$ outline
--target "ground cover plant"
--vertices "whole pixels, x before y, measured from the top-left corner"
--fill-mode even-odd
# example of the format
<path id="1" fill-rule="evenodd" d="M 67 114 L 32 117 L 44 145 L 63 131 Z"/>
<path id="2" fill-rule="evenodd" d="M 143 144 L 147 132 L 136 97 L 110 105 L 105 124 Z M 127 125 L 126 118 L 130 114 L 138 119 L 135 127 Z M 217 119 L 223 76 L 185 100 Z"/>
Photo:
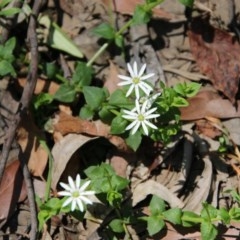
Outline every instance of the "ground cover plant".
<path id="1" fill-rule="evenodd" d="M 1 0 L 0 5 L 1 36 L 0 41 L 0 102 L 1 151 L 0 172 L 1 234 L 3 238 L 37 239 L 56 238 L 87 239 L 230 239 L 239 237 L 239 223 L 240 219 L 239 170 L 240 153 L 238 93 L 239 77 L 239 19 L 240 7 L 239 2 L 178 0 L 115 1 L 82 0 L 70 1 L 19 1 Z"/>

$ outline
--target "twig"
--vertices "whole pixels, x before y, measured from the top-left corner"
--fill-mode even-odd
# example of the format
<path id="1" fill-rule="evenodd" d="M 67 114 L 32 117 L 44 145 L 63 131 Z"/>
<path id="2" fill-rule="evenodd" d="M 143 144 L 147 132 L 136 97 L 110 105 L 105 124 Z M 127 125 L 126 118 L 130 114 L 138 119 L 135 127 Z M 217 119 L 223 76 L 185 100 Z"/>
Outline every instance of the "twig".
<path id="1" fill-rule="evenodd" d="M 26 86 L 23 91 L 18 110 L 13 119 L 8 129 L 6 136 L 7 137 L 3 145 L 2 156 L 0 164 L 0 182 L 1 182 L 6 163 L 8 158 L 10 149 L 15 136 L 16 130 L 20 122 L 22 115 L 26 112 L 30 102 L 32 95 L 34 91 L 37 79 L 38 61 L 38 44 L 37 39 L 36 28 L 37 16 L 41 6 L 41 0 L 35 0 L 32 11 L 32 14 L 30 18 L 28 29 L 28 38 L 30 45 L 31 56 L 30 69 L 28 73 Z M 29 203 L 30 204 L 31 218 L 31 226 L 30 239 L 35 240 L 37 235 L 37 216 L 33 189 L 30 174 L 27 167 L 26 160 L 21 161 L 25 181 L 27 186 Z"/>

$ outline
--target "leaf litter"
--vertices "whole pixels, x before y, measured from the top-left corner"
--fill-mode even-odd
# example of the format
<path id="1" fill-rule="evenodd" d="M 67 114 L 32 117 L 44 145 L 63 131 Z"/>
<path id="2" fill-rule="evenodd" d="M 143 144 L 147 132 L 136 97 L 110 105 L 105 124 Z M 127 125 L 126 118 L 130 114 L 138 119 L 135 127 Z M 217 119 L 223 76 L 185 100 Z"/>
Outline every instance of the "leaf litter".
<path id="1" fill-rule="evenodd" d="M 139 58 L 135 50 L 140 49 L 144 59 L 162 67 L 166 83 L 170 86 L 183 81 L 203 81 L 204 86 L 198 95 L 190 99 L 190 106 L 181 109 L 181 118 L 184 124 L 181 133 L 168 146 L 156 145 L 143 139 L 140 149 L 135 153 L 131 151 L 121 137 L 111 135 L 108 125 L 100 121 L 93 121 L 81 119 L 70 111 L 61 111 L 62 105 L 53 113 L 50 126 L 46 135 L 36 127 L 33 119 L 27 116 L 18 132 L 18 141 L 22 152 L 21 157 L 27 158 L 30 170 L 35 180 L 36 193 L 40 196 L 44 195 L 46 172 L 49 159 L 45 150 L 41 148 L 38 139 L 49 137 L 52 142 L 51 152 L 54 158 L 52 173 L 52 195 L 57 191 L 59 181 L 65 181 L 68 175 L 75 176 L 78 172 L 82 173 L 87 166 L 95 165 L 105 162 L 113 166 L 118 175 L 128 178 L 131 182 L 130 187 L 132 205 L 133 211 L 140 211 L 143 205 L 148 213 L 148 196 L 156 195 L 162 198 L 172 207 L 179 207 L 199 213 L 202 207 L 201 203 L 207 201 L 217 207 L 235 204 L 233 200 L 226 190 L 231 189 L 239 189 L 239 156 L 235 148 L 235 157 L 230 155 L 227 157 L 218 153 L 219 145 L 218 137 L 224 134 L 228 136 L 228 141 L 240 146 L 240 141 L 234 140 L 230 134 L 235 132 L 233 125 L 224 123 L 230 119 L 239 124 L 238 94 L 239 76 L 239 44 L 230 33 L 213 26 L 208 22 L 200 18 L 193 20 L 188 36 L 184 36 L 184 27 L 181 21 L 185 18 L 184 9 L 176 14 L 174 10 L 174 2 L 170 7 L 157 9 L 154 14 L 155 21 L 160 24 L 161 29 L 156 28 L 154 24 L 146 28 L 139 28 L 146 38 L 146 42 L 138 40 L 140 32 L 129 31 L 131 38 L 126 40 L 126 44 L 131 50 L 131 58 Z M 71 2 L 60 0 L 60 6 L 63 10 L 63 30 L 70 34 L 75 43 L 80 45 L 83 37 L 88 48 L 81 48 L 85 56 L 90 56 L 99 46 L 96 38 L 89 38 L 87 30 L 93 28 L 106 18 L 107 8 L 112 7 L 112 1 L 75 1 Z M 21 174 L 19 176 L 19 161 L 15 160 L 6 167 L 4 178 L 0 187 L 1 203 L 5 204 L 1 211 L 1 226 L 8 221 L 11 228 L 13 218 L 18 214 L 22 217 L 28 211 L 26 199 L 26 191 Z M 49 229 L 45 228 L 45 234 L 49 239 L 69 237 L 83 239 L 100 239 L 99 232 L 102 221 L 106 221 L 111 213 L 111 209 L 101 209 L 105 211 L 99 221 L 86 220 L 86 226 L 72 219 L 65 219 L 67 225 L 63 226 L 62 219 L 53 218 Z M 117 56 L 107 53 L 96 65 L 97 78 L 106 80 L 102 84 L 111 92 L 117 88 L 119 70 L 126 64 Z M 199 229 L 190 229 L 186 232 L 167 223 L 165 230 L 153 239 L 172 239 L 189 238 L 200 239 Z M 119 14 L 114 16 L 124 22 L 124 14 L 132 14 L 134 6 L 141 1 L 116 1 L 115 11 Z M 35 93 L 46 92 L 54 94 L 60 85 L 46 82 L 43 77 L 38 80 Z M 232 225 L 232 228 L 220 229 L 221 238 L 228 239 L 228 235 L 233 237 L 239 234 L 238 225 Z M 147 233 L 144 229 L 132 230 L 132 235 L 137 239 L 146 239 L 140 237 Z M 182 52 L 191 53 L 195 60 L 181 57 Z M 18 78 L 19 85 L 23 87 L 26 81 L 22 78 Z M 2 108 L 9 109 L 7 103 L 2 101 Z M 149 41 L 154 44 L 150 47 L 143 49 Z M 17 212 L 13 206 L 18 203 L 20 207 Z M 76 9 L 84 13 L 80 17 Z M 71 26 L 71 29 L 64 29 L 64 26 Z M 18 231 L 21 222 L 18 217 Z M 11 91 L 19 91 L 19 87 Z M 55 232 L 56 227 L 61 230 Z M 23 222 L 25 228 L 27 223 Z M 235 12 L 239 13 L 240 9 Z"/>

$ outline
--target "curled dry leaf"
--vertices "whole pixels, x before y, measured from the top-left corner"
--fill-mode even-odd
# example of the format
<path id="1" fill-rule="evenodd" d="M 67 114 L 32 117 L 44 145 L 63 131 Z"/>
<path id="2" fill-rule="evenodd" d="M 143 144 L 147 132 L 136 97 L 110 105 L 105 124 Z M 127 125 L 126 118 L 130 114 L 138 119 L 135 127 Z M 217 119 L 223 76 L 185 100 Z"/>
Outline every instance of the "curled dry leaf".
<path id="1" fill-rule="evenodd" d="M 197 17 L 192 20 L 191 28 L 188 33 L 190 44 L 191 50 L 194 57 L 202 73 L 207 75 L 215 88 L 223 93 L 226 97 L 230 99 L 232 103 L 235 103 L 235 99 L 238 89 L 240 74 L 240 46 L 237 40 L 231 35 L 228 32 L 215 28 L 209 24 L 208 19 L 202 19 L 201 17 Z"/>
<path id="2" fill-rule="evenodd" d="M 84 136 L 85 135 L 75 134 L 69 134 L 63 137 L 63 138 L 53 146 L 52 153 L 54 161 L 53 164 L 52 180 L 52 184 L 51 185 L 53 190 L 56 190 L 57 185 L 61 176 L 70 160 L 71 160 L 72 155 L 81 147 L 86 143 L 96 138 Z M 79 163 L 80 159 L 77 160 L 79 161 L 75 163 L 75 167 L 77 170 L 77 165 L 82 163 Z"/>
<path id="3" fill-rule="evenodd" d="M 28 163 L 28 167 L 33 176 L 42 176 L 48 160 L 48 154 L 46 150 L 40 145 L 39 139 L 45 139 L 45 136 L 43 132 L 37 128 L 38 127 L 34 124 L 33 120 L 30 115 L 25 115 L 23 118 L 19 128 L 17 132 L 17 140 L 20 146 L 22 151 L 18 158 L 22 159 Z"/>
<path id="4" fill-rule="evenodd" d="M 161 184 L 156 182 L 156 181 L 150 179 L 137 185 L 135 189 L 133 189 L 133 198 L 132 196 L 133 202 L 133 207 L 141 201 L 144 200 L 147 196 L 148 195 L 153 194 L 151 195 L 156 195 L 161 198 L 165 201 L 168 202 L 171 207 L 177 207 L 182 208 L 184 205 L 184 203 L 177 197 L 167 188 Z"/>
<path id="5" fill-rule="evenodd" d="M 239 107 L 237 108 L 233 106 L 229 100 L 220 98 L 220 96 L 214 92 L 212 91 L 201 91 L 195 96 L 188 100 L 189 102 L 189 106 L 180 109 L 181 113 L 181 119 L 184 120 L 193 120 L 200 119 L 208 117 L 221 118 L 219 119 L 233 118 L 240 117 L 240 109 Z M 238 106 L 240 106 L 240 101 L 237 101 Z"/>
<path id="6" fill-rule="evenodd" d="M 3 177 L 1 182 L 0 189 L 0 201 L 1 205 L 0 212 L 0 226 L 1 228 L 10 216 L 14 213 L 15 209 L 16 203 L 19 202 L 23 201 L 27 196 L 26 186 L 24 182 L 22 173 L 20 168 L 20 164 L 18 160 L 15 160 L 9 164 L 5 169 Z"/>
<path id="7" fill-rule="evenodd" d="M 59 88 L 60 87 L 59 84 L 56 83 L 52 81 L 41 79 L 39 78 L 37 81 L 36 86 L 34 92 L 35 94 L 39 94 L 43 92 L 47 92 L 52 95 L 54 95 Z M 18 78 L 18 84 L 20 85 L 23 89 L 26 84 L 26 78 Z"/>

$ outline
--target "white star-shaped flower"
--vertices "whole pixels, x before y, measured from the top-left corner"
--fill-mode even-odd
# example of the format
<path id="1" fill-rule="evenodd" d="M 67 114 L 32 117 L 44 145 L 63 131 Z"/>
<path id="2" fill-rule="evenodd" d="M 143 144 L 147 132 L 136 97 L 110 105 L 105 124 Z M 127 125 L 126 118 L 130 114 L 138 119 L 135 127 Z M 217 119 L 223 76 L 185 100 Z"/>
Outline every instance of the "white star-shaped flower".
<path id="1" fill-rule="evenodd" d="M 146 68 L 146 64 L 144 64 L 141 68 L 139 72 L 138 71 L 137 63 L 135 61 L 133 64 L 133 68 L 128 62 L 127 66 L 130 76 L 119 75 L 117 76 L 122 80 L 124 80 L 117 85 L 121 86 L 130 85 L 126 95 L 127 97 L 131 94 L 134 89 L 135 91 L 135 95 L 138 100 L 140 96 L 139 88 L 143 90 L 144 93 L 148 96 L 153 89 L 150 85 L 145 82 L 145 80 L 150 78 L 150 77 L 154 76 L 154 73 L 149 73 L 151 74 L 144 75 L 144 72 Z"/>
<path id="2" fill-rule="evenodd" d="M 145 101 L 142 106 L 139 103 L 137 99 L 135 103 L 136 104 L 135 108 L 131 111 L 127 110 L 123 110 L 123 112 L 127 115 L 122 115 L 122 117 L 128 120 L 132 120 L 132 124 L 131 122 L 126 128 L 126 130 L 128 130 L 132 129 L 132 130 L 131 134 L 135 134 L 139 127 L 142 126 L 145 135 L 148 135 L 148 127 L 152 128 L 153 129 L 157 129 L 157 128 L 154 124 L 149 121 L 151 119 L 156 118 L 160 116 L 160 114 L 154 113 L 156 114 L 152 114 L 158 109 L 156 107 L 151 109 L 147 109 L 147 107 L 148 101 Z"/>
<path id="3" fill-rule="evenodd" d="M 66 190 L 58 192 L 58 195 L 62 196 L 66 196 L 68 197 L 64 203 L 63 202 L 63 207 L 67 206 L 67 205 L 71 204 L 71 211 L 74 211 L 78 205 L 79 210 L 82 212 L 84 211 L 84 204 L 92 204 L 92 201 L 88 199 L 87 195 L 92 195 L 96 193 L 93 191 L 85 191 L 88 186 L 89 186 L 90 182 L 90 181 L 85 182 L 80 188 L 81 180 L 80 176 L 78 173 L 75 183 L 71 176 L 68 177 L 68 183 L 70 184 L 67 184 L 60 182 L 60 185 Z"/>

